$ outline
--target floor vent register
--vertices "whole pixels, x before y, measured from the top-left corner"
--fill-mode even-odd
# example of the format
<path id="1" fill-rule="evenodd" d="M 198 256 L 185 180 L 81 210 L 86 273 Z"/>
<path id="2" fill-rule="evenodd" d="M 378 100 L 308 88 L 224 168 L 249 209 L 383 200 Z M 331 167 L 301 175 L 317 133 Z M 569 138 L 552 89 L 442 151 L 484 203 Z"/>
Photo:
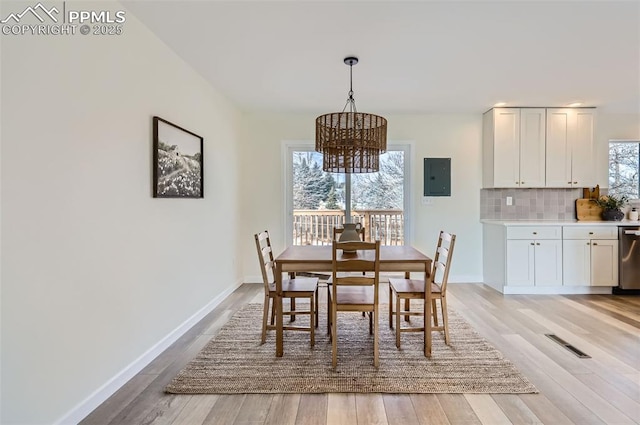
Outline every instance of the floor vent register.
<path id="1" fill-rule="evenodd" d="M 576 355 L 577 357 L 582 358 L 590 358 L 592 357 L 580 350 L 574 346 L 568 343 L 561 338 L 554 334 L 544 334 L 553 341 L 557 343 Z"/>

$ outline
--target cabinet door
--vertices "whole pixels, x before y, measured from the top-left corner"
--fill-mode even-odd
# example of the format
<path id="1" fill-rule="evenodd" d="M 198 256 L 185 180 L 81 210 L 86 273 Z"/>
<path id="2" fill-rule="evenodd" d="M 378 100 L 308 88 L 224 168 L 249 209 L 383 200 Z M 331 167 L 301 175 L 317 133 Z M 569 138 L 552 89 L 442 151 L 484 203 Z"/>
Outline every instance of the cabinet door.
<path id="1" fill-rule="evenodd" d="M 507 245 L 506 258 L 507 280 L 506 284 L 509 286 L 534 286 L 535 281 L 534 278 L 535 274 L 534 266 L 535 262 L 534 251 L 535 248 L 534 241 L 528 240 L 507 240 Z"/>
<path id="2" fill-rule="evenodd" d="M 519 158 L 520 170 L 519 187 L 545 187 L 545 134 L 546 110 L 543 108 L 522 108 L 520 114 L 520 154 Z"/>
<path id="3" fill-rule="evenodd" d="M 562 286 L 562 240 L 535 240 L 535 286 Z"/>
<path id="4" fill-rule="evenodd" d="M 593 152 L 594 136 L 594 110 L 576 110 L 575 115 L 575 127 L 572 148 L 571 171 L 571 179 L 573 187 L 590 187 L 596 185 L 595 173 L 593 168 L 594 158 Z"/>
<path id="5" fill-rule="evenodd" d="M 589 286 L 591 281 L 591 244 L 589 240 L 563 240 L 563 286 Z"/>
<path id="6" fill-rule="evenodd" d="M 516 108 L 496 108 L 494 111 L 494 157 L 493 161 L 494 173 L 494 187 L 518 187 L 520 171 L 519 166 L 519 148 L 520 126 L 520 109 Z"/>
<path id="7" fill-rule="evenodd" d="M 552 109 L 547 109 L 546 126 L 546 187 L 572 187 L 573 183 L 571 173 L 571 145 L 572 131 L 575 115 L 572 109 L 568 108 Z"/>
<path id="8" fill-rule="evenodd" d="M 591 286 L 618 286 L 618 240 L 593 240 L 591 243 Z"/>

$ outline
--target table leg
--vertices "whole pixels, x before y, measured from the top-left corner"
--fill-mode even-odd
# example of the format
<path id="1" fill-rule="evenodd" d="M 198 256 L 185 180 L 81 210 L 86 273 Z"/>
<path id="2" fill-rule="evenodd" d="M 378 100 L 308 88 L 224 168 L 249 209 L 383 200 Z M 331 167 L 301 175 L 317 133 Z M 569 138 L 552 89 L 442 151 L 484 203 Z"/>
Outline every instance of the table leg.
<path id="1" fill-rule="evenodd" d="M 404 310 L 408 312 L 409 310 L 410 312 L 410 300 L 411 299 L 407 298 L 405 300 Z M 404 319 L 407 322 L 411 321 L 410 320 L 410 316 L 405 314 Z M 410 279 L 410 272 L 405 272 L 405 279 Z"/>
<path id="2" fill-rule="evenodd" d="M 425 331 L 424 340 L 424 352 L 426 357 L 431 357 L 432 341 L 432 325 L 431 327 L 432 304 L 431 283 L 429 278 L 430 273 L 428 263 L 425 263 L 425 278 L 424 280 L 425 284 L 424 321 L 424 333 Z"/>
<path id="3" fill-rule="evenodd" d="M 282 265 L 276 261 L 275 285 L 276 283 L 276 296 L 274 300 L 276 313 L 276 357 L 283 357 L 283 331 L 282 298 L 283 294 L 282 289 Z"/>

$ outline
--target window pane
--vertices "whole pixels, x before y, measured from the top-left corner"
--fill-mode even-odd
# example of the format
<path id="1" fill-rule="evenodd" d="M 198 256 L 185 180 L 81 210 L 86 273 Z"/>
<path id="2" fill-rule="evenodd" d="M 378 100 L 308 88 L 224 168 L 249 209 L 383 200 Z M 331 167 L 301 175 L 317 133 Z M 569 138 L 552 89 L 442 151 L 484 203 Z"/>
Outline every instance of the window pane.
<path id="1" fill-rule="evenodd" d="M 351 208 L 354 222 L 359 221 L 364 223 L 365 229 L 372 239 L 380 239 L 383 245 L 404 245 L 404 219 L 403 215 L 404 197 L 404 151 L 390 151 L 380 156 L 380 171 L 376 173 L 351 174 L 352 192 Z"/>
<path id="2" fill-rule="evenodd" d="M 636 199 L 640 198 L 640 181 L 639 177 L 640 161 L 640 143 L 611 142 L 609 146 L 609 193 L 614 194 L 618 196 L 625 195 L 632 199 Z"/>
<path id="3" fill-rule="evenodd" d="M 319 152 L 305 151 L 294 151 L 293 156 L 293 245 L 323 245 L 331 243 L 333 228 L 342 226 L 344 214 L 344 176 L 336 173 L 327 173 L 322 170 L 322 156 Z"/>

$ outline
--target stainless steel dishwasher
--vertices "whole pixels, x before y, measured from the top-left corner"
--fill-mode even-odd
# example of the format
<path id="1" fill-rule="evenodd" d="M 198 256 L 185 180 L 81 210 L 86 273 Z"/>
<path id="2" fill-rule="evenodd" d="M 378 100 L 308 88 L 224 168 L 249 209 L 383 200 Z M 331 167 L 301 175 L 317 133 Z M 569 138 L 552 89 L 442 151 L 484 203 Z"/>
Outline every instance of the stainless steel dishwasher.
<path id="1" fill-rule="evenodd" d="M 623 290 L 635 290 L 640 289 L 640 227 L 635 226 L 633 227 L 619 227 L 619 288 Z"/>

